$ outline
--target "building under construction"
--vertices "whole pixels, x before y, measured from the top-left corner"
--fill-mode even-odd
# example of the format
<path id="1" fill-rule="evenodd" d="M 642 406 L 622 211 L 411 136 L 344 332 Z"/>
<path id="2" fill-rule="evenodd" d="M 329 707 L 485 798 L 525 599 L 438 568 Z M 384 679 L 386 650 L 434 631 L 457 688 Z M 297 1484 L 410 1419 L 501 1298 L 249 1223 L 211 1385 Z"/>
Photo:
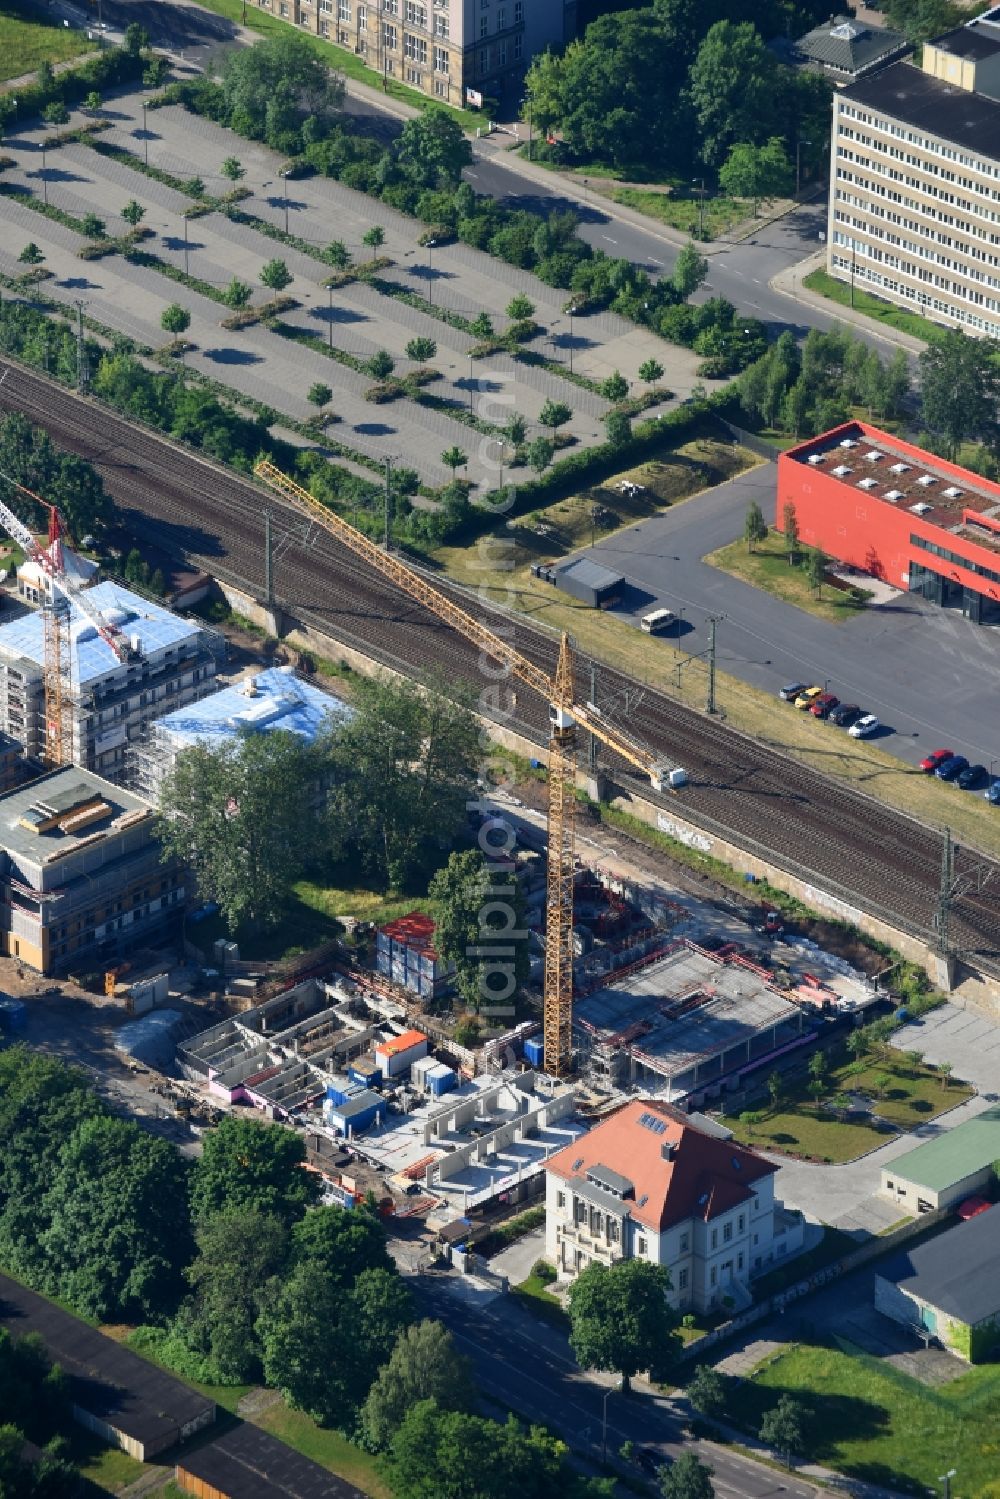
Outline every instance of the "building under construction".
<path id="1" fill-rule="evenodd" d="M 321 733 L 354 716 L 354 710 L 335 695 L 295 676 L 291 668 L 271 668 L 246 675 L 239 683 L 224 686 L 157 719 L 142 737 L 133 741 L 132 767 L 127 784 L 155 802 L 164 777 L 172 770 L 180 752 L 195 747 L 216 748 L 250 735 L 282 731 L 311 744 Z"/>
<path id="2" fill-rule="evenodd" d="M 679 940 L 666 953 L 638 966 L 577 1002 L 574 1019 L 578 1039 L 594 1080 L 619 1088 L 637 1084 L 670 1102 L 687 1099 L 694 1107 L 741 1084 L 743 1076 L 801 1044 L 813 1033 L 816 1011 L 783 995 L 767 971 L 731 947 L 712 953 L 687 940 Z"/>
<path id="3" fill-rule="evenodd" d="M 64 670 L 61 675 L 61 711 L 67 760 L 117 782 L 125 775 L 129 744 L 143 734 L 151 720 L 211 693 L 220 660 L 220 638 L 191 620 L 183 618 L 111 581 L 86 589 L 87 606 L 128 640 L 128 658 L 122 660 L 74 598 L 66 602 Z M 45 673 L 46 633 L 42 612 L 33 612 L 0 627 L 0 729 L 19 742 L 28 756 L 41 757 L 46 751 Z"/>
<path id="4" fill-rule="evenodd" d="M 175 863 L 163 863 L 154 831 L 154 812 L 146 802 L 83 769 L 66 766 L 0 798 L 0 946 L 5 954 L 44 974 L 113 964 L 125 951 L 173 936 L 179 924 L 185 896 L 182 870 Z"/>

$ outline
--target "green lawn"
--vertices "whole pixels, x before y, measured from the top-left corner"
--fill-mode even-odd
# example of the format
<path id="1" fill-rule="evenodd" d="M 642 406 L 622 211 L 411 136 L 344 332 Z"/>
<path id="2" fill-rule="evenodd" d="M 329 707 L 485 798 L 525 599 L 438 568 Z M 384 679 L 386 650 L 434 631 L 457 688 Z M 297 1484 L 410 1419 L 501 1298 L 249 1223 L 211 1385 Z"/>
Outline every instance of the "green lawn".
<path id="1" fill-rule="evenodd" d="M 705 196 L 703 218 L 697 194 L 690 196 L 686 192 L 666 193 L 631 187 L 615 187 L 609 192 L 613 201 L 633 209 L 692 236 L 698 236 L 700 223 L 704 223 L 704 240 L 709 241 L 720 237 L 736 224 L 748 218 L 753 210 L 747 201 L 720 196 Z"/>
<path id="2" fill-rule="evenodd" d="M 946 1088 L 939 1073 L 923 1064 L 911 1066 L 902 1055 L 891 1050 L 887 1059 L 867 1058 L 864 1069 L 854 1073 L 846 1052 L 840 1051 L 830 1061 L 823 1104 L 842 1092 L 868 1095 L 879 1115 L 903 1130 L 911 1130 L 971 1097 L 973 1090 L 961 1081 L 952 1080 Z M 742 1142 L 766 1149 L 776 1148 L 789 1154 L 833 1162 L 848 1161 L 886 1142 L 886 1135 L 867 1123 L 842 1122 L 826 1108 L 816 1106 L 803 1079 L 796 1079 L 774 1112 L 761 1107 L 762 1121 L 749 1127 L 735 1118 L 726 1118 L 726 1124 Z"/>
<path id="3" fill-rule="evenodd" d="M 853 306 L 856 311 L 926 342 L 941 339 L 944 329 L 916 313 L 889 303 L 856 285 L 852 297 L 850 284 L 833 277 L 824 270 L 818 268 L 802 280 L 805 287 L 843 306 Z"/>
<path id="4" fill-rule="evenodd" d="M 982 1366 L 941 1387 L 929 1387 L 840 1340 L 837 1349 L 795 1344 L 753 1377 L 731 1388 L 730 1417 L 752 1433 L 758 1429 L 762 1413 L 787 1391 L 810 1406 L 808 1457 L 864 1481 L 918 1494 L 938 1490 L 939 1475 L 950 1467 L 956 1468 L 955 1493 L 969 1497 L 1000 1493 L 997 1479 L 1000 1472 L 1000 1366 Z"/>
<path id="5" fill-rule="evenodd" d="M 772 530 L 766 539 L 758 544 L 754 552 L 748 552 L 745 542 L 741 539 L 708 555 L 704 561 L 788 603 L 824 619 L 838 622 L 859 614 L 859 606 L 851 601 L 847 591 L 826 584 L 818 598 L 808 580 L 805 560 L 811 549 L 799 547 L 800 562 L 794 566 L 789 564 L 787 551 L 782 534 Z"/>
<path id="6" fill-rule="evenodd" d="M 334 69 L 355 81 L 363 83 L 376 90 L 383 91 L 383 79 L 380 73 L 366 66 L 356 54 L 294 27 L 298 35 L 305 37 L 321 59 Z M 246 27 L 265 36 L 288 31 L 289 23 L 257 9 L 250 2 L 244 9 L 243 0 L 197 0 L 200 6 L 238 23 L 243 21 L 244 13 Z M 389 78 L 385 91 L 389 97 L 420 109 L 442 102 Z M 474 133 L 477 128 L 484 128 L 488 122 L 485 114 L 453 107 L 452 112 L 467 133 Z"/>
<path id="7" fill-rule="evenodd" d="M 563 1330 L 568 1331 L 569 1325 L 569 1318 L 559 1298 L 552 1294 L 548 1283 L 539 1278 L 533 1271 L 526 1280 L 511 1289 L 511 1294 L 523 1299 L 526 1308 L 544 1320 Z"/>
<path id="8" fill-rule="evenodd" d="M 292 1411 L 283 1402 L 270 1407 L 255 1422 L 304 1455 L 353 1484 L 375 1499 L 393 1499 L 393 1491 L 384 1473 L 382 1462 L 334 1431 L 319 1427 L 312 1419 L 300 1412 Z"/>
<path id="9" fill-rule="evenodd" d="M 144 1465 L 120 1449 L 109 1446 L 99 1438 L 74 1422 L 66 1431 L 70 1459 L 79 1466 L 82 1477 L 99 1492 L 116 1495 L 138 1479 L 144 1471 Z"/>
<path id="10" fill-rule="evenodd" d="M 20 4 L 18 0 L 4 0 L 0 13 L 0 82 L 21 77 L 36 70 L 46 60 L 54 64 L 68 60 L 95 49 L 82 31 L 51 24 L 44 19 L 39 11 Z"/>

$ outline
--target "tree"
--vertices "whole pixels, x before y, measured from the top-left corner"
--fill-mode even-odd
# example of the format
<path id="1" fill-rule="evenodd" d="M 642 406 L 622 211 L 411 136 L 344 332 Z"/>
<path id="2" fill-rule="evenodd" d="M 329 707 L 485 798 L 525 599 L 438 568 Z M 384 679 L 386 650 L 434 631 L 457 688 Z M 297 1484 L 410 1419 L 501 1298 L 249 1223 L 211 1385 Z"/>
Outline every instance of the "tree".
<path id="1" fill-rule="evenodd" d="M 417 337 L 408 342 L 405 350 L 407 358 L 417 362 L 425 362 L 435 357 L 437 350 L 436 341 L 428 337 Z"/>
<path id="2" fill-rule="evenodd" d="M 327 405 L 332 400 L 333 392 L 329 385 L 316 381 L 307 389 L 306 398 L 309 403 L 316 406 L 318 410 Z"/>
<path id="3" fill-rule="evenodd" d="M 799 533 L 796 508 L 792 501 L 786 501 L 783 508 L 782 521 L 782 528 L 785 539 L 787 553 L 790 566 L 797 560 L 799 546 Z"/>
<path id="4" fill-rule="evenodd" d="M 530 443 L 527 450 L 527 456 L 530 466 L 540 474 L 547 468 L 552 461 L 556 449 L 551 439 L 540 435 Z"/>
<path id="5" fill-rule="evenodd" d="M 919 359 L 923 423 L 942 448 L 945 457 L 954 460 L 962 443 L 969 440 L 978 440 L 995 452 L 1000 448 L 1000 426 L 996 417 L 1000 400 L 1000 341 L 969 337 L 957 330 L 949 330 L 926 346 Z"/>
<path id="6" fill-rule="evenodd" d="M 807 559 L 806 571 L 809 584 L 816 592 L 817 597 L 822 597 L 822 586 L 825 580 L 829 560 L 820 549 L 811 549 L 808 554 Z"/>
<path id="7" fill-rule="evenodd" d="M 654 385 L 662 378 L 665 372 L 662 364 L 654 358 L 649 358 L 641 364 L 638 371 L 639 377 L 647 384 Z"/>
<path id="8" fill-rule="evenodd" d="M 530 967 L 529 937 L 522 890 L 513 873 L 493 870 L 479 848 L 449 854 L 448 863 L 433 876 L 428 891 L 438 906 L 436 940 L 441 953 L 456 966 L 456 984 L 464 1000 L 474 1010 L 504 1006 L 513 1014 L 513 999 L 528 978 Z"/>
<path id="9" fill-rule="evenodd" d="M 272 1307 L 265 1308 L 260 1321 L 265 1381 L 282 1392 L 291 1404 L 321 1422 L 352 1431 L 357 1415 L 382 1363 L 386 1361 L 411 1314 L 409 1293 L 396 1270 L 363 1270 L 350 1290 L 340 1290 L 326 1278 L 320 1265 L 307 1259 L 296 1266 L 285 1280 Z"/>
<path id="10" fill-rule="evenodd" d="M 792 1455 L 800 1454 L 804 1448 L 804 1426 L 805 1410 L 801 1403 L 786 1393 L 781 1396 L 776 1405 L 764 1414 L 759 1430 L 760 1440 L 785 1456 L 785 1466 L 790 1468 Z"/>
<path id="11" fill-rule="evenodd" d="M 953 1070 L 953 1064 L 949 1061 L 943 1061 L 937 1064 L 937 1069 L 943 1088 L 947 1089 Z"/>
<path id="12" fill-rule="evenodd" d="M 301 151 L 307 134 L 316 139 L 328 132 L 338 116 L 344 97 L 343 78 L 314 53 L 307 38 L 285 28 L 250 47 L 232 50 L 223 61 L 219 78 L 225 120 L 239 133 L 253 140 L 265 140 L 273 149 L 292 155 Z"/>
<path id="13" fill-rule="evenodd" d="M 740 1113 L 739 1117 L 739 1121 L 747 1131 L 748 1136 L 752 1141 L 754 1131 L 762 1120 L 762 1116 L 760 1112 L 756 1111 L 745 1111 Z"/>
<path id="14" fill-rule="evenodd" d="M 122 219 L 134 230 L 138 227 L 145 215 L 145 209 L 136 199 L 131 199 L 123 208 L 121 212 Z"/>
<path id="15" fill-rule="evenodd" d="M 245 175 L 245 169 L 237 157 L 230 155 L 223 160 L 220 169 L 221 175 L 236 185 Z"/>
<path id="16" fill-rule="evenodd" d="M 493 337 L 494 331 L 492 320 L 489 314 L 481 311 L 472 321 L 470 325 L 470 331 L 473 336 L 481 340 Z"/>
<path id="17" fill-rule="evenodd" d="M 29 242 L 21 251 L 18 257 L 19 263 L 25 264 L 31 266 L 38 266 L 44 262 L 45 256 L 39 246 L 34 242 Z"/>
<path id="18" fill-rule="evenodd" d="M 211 1214 L 227 1211 L 255 1211 L 274 1218 L 290 1228 L 319 1197 L 319 1186 L 314 1174 L 302 1169 L 306 1149 L 301 1136 L 251 1119 L 227 1116 L 215 1130 L 204 1136 L 202 1153 L 192 1169 L 190 1196 L 193 1217 L 199 1225 Z"/>
<path id="19" fill-rule="evenodd" d="M 197 199 L 205 196 L 206 189 L 204 181 L 201 177 L 196 175 L 184 181 L 182 187 L 183 191 L 188 195 Z"/>
<path id="20" fill-rule="evenodd" d="M 253 293 L 252 287 L 234 275 L 223 295 L 223 299 L 226 305 L 237 311 L 243 310 L 250 303 Z"/>
<path id="21" fill-rule="evenodd" d="M 323 747 L 307 745 L 291 733 L 273 732 L 207 746 L 197 745 L 180 752 L 160 791 L 158 830 L 164 857 L 176 857 L 197 871 L 199 887 L 205 898 L 217 901 L 231 932 L 246 921 L 263 927 L 278 921 L 293 881 L 304 868 L 303 829 L 312 824 L 315 854 L 322 852 L 312 809 Z"/>
<path id="22" fill-rule="evenodd" d="M 342 241 L 334 240 L 325 248 L 324 257 L 328 263 L 338 270 L 345 270 L 351 265 L 352 257 L 347 247 Z"/>
<path id="23" fill-rule="evenodd" d="M 377 225 L 372 225 L 365 233 L 363 237 L 363 244 L 376 252 L 385 242 L 386 237 L 384 229 Z"/>
<path id="24" fill-rule="evenodd" d="M 150 42 L 149 34 L 141 24 L 133 22 L 126 27 L 124 35 L 124 49 L 129 56 L 136 57 L 149 48 Z"/>
<path id="25" fill-rule="evenodd" d="M 823 1080 L 817 1077 L 812 1079 L 807 1085 L 807 1091 L 813 1099 L 815 1106 L 818 1112 L 820 1102 L 826 1091 L 826 1086 Z"/>
<path id="26" fill-rule="evenodd" d="M 679 301 L 685 301 L 703 284 L 708 274 L 708 260 L 690 240 L 680 250 L 670 278 L 670 284 Z"/>
<path id="27" fill-rule="evenodd" d="M 613 449 L 627 446 L 632 436 L 631 416 L 625 411 L 613 409 L 606 413 L 603 419 L 607 442 Z"/>
<path id="28" fill-rule="evenodd" d="M 703 1463 L 694 1452 L 683 1452 L 671 1465 L 660 1469 L 659 1484 L 662 1499 L 714 1499 L 715 1491 L 711 1481 L 713 1469 Z"/>
<path id="29" fill-rule="evenodd" d="M 601 383 L 601 394 L 606 400 L 616 403 L 623 401 L 628 395 L 629 384 L 620 371 L 616 370 Z"/>
<path id="30" fill-rule="evenodd" d="M 777 1110 L 783 1091 L 783 1079 L 781 1073 L 776 1068 L 769 1075 L 767 1079 L 767 1085 L 772 1113 Z"/>
<path id="31" fill-rule="evenodd" d="M 871 1045 L 871 1038 L 866 1027 L 862 1027 L 852 1031 L 845 1041 L 846 1048 L 853 1058 L 859 1060 L 867 1054 Z"/>
<path id="32" fill-rule="evenodd" d="M 522 444 L 525 440 L 527 431 L 527 425 L 523 417 L 515 413 L 508 420 L 506 426 L 506 435 L 515 446 Z"/>
<path id="33" fill-rule="evenodd" d="M 766 538 L 768 531 L 761 508 L 757 502 L 753 501 L 748 506 L 745 517 L 744 534 L 748 552 L 753 553 L 757 545 Z"/>
<path id="34" fill-rule="evenodd" d="M 734 143 L 719 173 L 720 186 L 732 197 L 748 198 L 753 201 L 755 218 L 758 214 L 760 202 L 787 195 L 791 190 L 793 171 L 781 140 L 776 137 L 759 146 L 744 142 Z"/>
<path id="35" fill-rule="evenodd" d="M 680 1320 L 665 1298 L 671 1282 L 667 1268 L 637 1259 L 616 1261 L 609 1268 L 593 1260 L 569 1288 L 570 1344 L 581 1366 L 616 1372 L 622 1376 L 623 1389 L 628 1390 L 632 1376 L 641 1371 L 664 1372 L 678 1356 L 679 1347 L 675 1332 Z"/>
<path id="36" fill-rule="evenodd" d="M 776 121 L 778 65 L 753 23 L 721 20 L 709 28 L 690 70 L 688 84 L 701 141 L 700 154 L 708 166 L 718 166 L 734 142 L 757 142 L 769 136 Z"/>
<path id="37" fill-rule="evenodd" d="M 95 90 L 91 90 L 86 96 L 83 102 L 83 106 L 89 114 L 95 117 L 100 114 L 102 107 L 102 98 L 100 93 Z"/>
<path id="38" fill-rule="evenodd" d="M 46 1225 L 38 1236 L 46 1284 L 84 1315 L 104 1320 L 146 1320 L 172 1308 L 181 1288 L 181 1269 L 190 1257 L 191 1241 L 186 1209 L 187 1165 L 170 1142 L 155 1138 L 128 1120 L 96 1117 L 83 1123 L 67 1140 L 40 1205 L 39 1222 Z"/>
<path id="39" fill-rule="evenodd" d="M 816 1050 L 808 1057 L 807 1068 L 808 1073 L 811 1078 L 821 1080 L 825 1077 L 827 1069 L 827 1061 L 825 1053 L 821 1050 Z"/>
<path id="40" fill-rule="evenodd" d="M 391 355 L 385 350 L 379 350 L 369 359 L 366 366 L 369 374 L 375 379 L 384 380 L 391 376 L 395 368 L 395 362 Z"/>
<path id="41" fill-rule="evenodd" d="M 284 260 L 277 258 L 273 258 L 262 267 L 259 276 L 262 285 L 275 293 L 274 301 L 291 283 L 293 278 Z"/>
<path id="42" fill-rule="evenodd" d="M 392 1443 L 392 1488 L 398 1499 L 524 1499 L 547 1499 L 559 1493 L 578 1499 L 608 1495 L 606 1484 L 578 1477 L 568 1466 L 566 1446 L 540 1426 L 524 1430 L 512 1415 L 504 1425 L 474 1414 L 439 1409 L 433 1400 L 421 1400 L 409 1410 Z"/>
<path id="43" fill-rule="evenodd" d="M 296 1264 L 311 1263 L 319 1268 L 327 1281 L 335 1288 L 350 1289 L 365 1270 L 393 1271 L 393 1262 L 388 1253 L 385 1229 L 375 1210 L 363 1204 L 349 1211 L 338 1206 L 315 1207 L 292 1226 L 290 1246 L 291 1260 Z"/>
<path id="44" fill-rule="evenodd" d="M 44 120 L 48 125 L 59 126 L 66 124 L 69 119 L 69 112 L 65 103 L 61 100 L 54 100 L 44 107 L 42 114 Z"/>
<path id="45" fill-rule="evenodd" d="M 460 184 L 463 169 L 472 162 L 471 144 L 453 113 L 442 106 L 432 104 L 405 123 L 397 139 L 395 150 L 396 159 L 408 178 L 421 185 L 441 188 L 456 187 Z"/>
<path id="46" fill-rule="evenodd" d="M 506 309 L 506 315 L 513 322 L 522 322 L 533 318 L 535 313 L 535 306 L 528 297 L 522 294 L 517 294 L 509 302 Z"/>
<path id="47" fill-rule="evenodd" d="M 441 461 L 451 469 L 454 477 L 457 468 L 466 466 L 468 462 L 468 457 L 456 444 L 441 453 Z"/>
<path id="48" fill-rule="evenodd" d="M 439 865 L 467 817 L 466 803 L 474 795 L 475 775 L 481 759 L 477 726 L 456 683 L 449 683 L 447 693 L 433 678 L 425 685 L 372 678 L 356 683 L 355 717 L 339 730 L 332 752 L 333 785 L 329 800 L 329 823 L 366 875 L 383 888 L 417 888 Z M 494 689 L 484 689 L 486 703 Z"/>
<path id="49" fill-rule="evenodd" d="M 388 1449 L 410 1410 L 423 1400 L 433 1400 L 438 1411 L 467 1411 L 475 1400 L 475 1386 L 470 1363 L 458 1352 L 450 1333 L 440 1322 L 425 1320 L 403 1329 L 387 1363 L 383 1365 L 369 1391 L 361 1412 L 361 1425 L 367 1444 L 376 1451 Z"/>
<path id="50" fill-rule="evenodd" d="M 912 1072 L 916 1073 L 922 1065 L 924 1060 L 924 1052 L 915 1049 L 904 1052 L 904 1057 Z"/>
<path id="51" fill-rule="evenodd" d="M 542 406 L 538 419 L 541 425 L 554 430 L 570 421 L 573 413 L 570 407 L 564 403 L 547 399 Z"/>
<path id="52" fill-rule="evenodd" d="M 695 1411 L 710 1421 L 724 1416 L 727 1408 L 727 1396 L 725 1379 L 711 1364 L 699 1364 L 688 1384 L 686 1391 L 689 1402 Z"/>
<path id="53" fill-rule="evenodd" d="M 175 303 L 167 306 L 161 315 L 161 326 L 164 331 L 171 333 L 176 341 L 190 326 L 191 316 L 187 309 L 179 304 Z"/>
<path id="54" fill-rule="evenodd" d="M 878 1099 L 882 1100 L 892 1085 L 894 1081 L 892 1074 L 883 1072 L 878 1074 L 874 1077 L 873 1082 Z"/>
<path id="55" fill-rule="evenodd" d="M 223 1382 L 249 1382 L 260 1378 L 262 1356 L 257 1325 L 264 1309 L 275 1301 L 288 1250 L 288 1231 L 280 1219 L 245 1204 L 207 1213 L 196 1229 L 197 1254 L 185 1273 L 190 1290 L 178 1313 L 172 1328 L 187 1348 L 207 1362 L 206 1373 Z"/>
<path id="56" fill-rule="evenodd" d="M 91 211 L 81 217 L 81 230 L 87 236 L 94 239 L 102 239 L 106 237 L 106 230 L 105 221 Z"/>

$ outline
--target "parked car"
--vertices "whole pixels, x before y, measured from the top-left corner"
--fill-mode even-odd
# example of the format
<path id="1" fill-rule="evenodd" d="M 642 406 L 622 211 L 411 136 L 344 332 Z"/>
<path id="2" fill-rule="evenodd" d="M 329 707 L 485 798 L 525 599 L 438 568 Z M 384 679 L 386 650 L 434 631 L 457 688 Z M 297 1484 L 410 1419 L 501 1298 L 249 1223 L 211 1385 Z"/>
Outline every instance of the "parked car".
<path id="1" fill-rule="evenodd" d="M 931 751 L 920 763 L 919 768 L 927 774 L 936 772 L 939 766 L 954 756 L 954 750 L 942 748 Z"/>
<path id="2" fill-rule="evenodd" d="M 984 785 L 988 778 L 986 768 L 981 764 L 972 764 L 958 774 L 956 779 L 959 788 L 964 790 L 973 789 L 978 789 Z"/>
<path id="3" fill-rule="evenodd" d="M 972 1218 L 990 1210 L 992 1204 L 986 1199 L 980 1196 L 973 1196 L 964 1200 L 956 1210 L 956 1214 L 961 1221 L 965 1222 Z"/>
<path id="4" fill-rule="evenodd" d="M 993 805 L 1000 805 L 1000 778 L 993 781 L 984 794 L 985 798 Z"/>
<path id="5" fill-rule="evenodd" d="M 835 694 L 824 692 L 814 699 L 809 708 L 810 712 L 818 718 L 825 718 L 831 710 L 837 706 L 839 701 Z"/>
<path id="6" fill-rule="evenodd" d="M 839 727 L 848 727 L 861 716 L 860 705 L 840 703 L 828 714 L 829 721 Z"/>
<path id="7" fill-rule="evenodd" d="M 865 714 L 850 726 L 848 730 L 849 735 L 856 738 L 865 738 L 874 733 L 880 726 L 879 720 L 875 714 Z"/>
<path id="8" fill-rule="evenodd" d="M 794 705 L 796 709 L 803 711 L 809 708 L 814 700 L 823 694 L 823 688 L 817 685 L 813 685 L 804 690 L 795 700 Z"/>
<path id="9" fill-rule="evenodd" d="M 935 774 L 942 780 L 950 782 L 956 780 L 959 774 L 968 768 L 969 762 L 964 756 L 954 755 L 937 766 Z"/>
<path id="10" fill-rule="evenodd" d="M 780 688 L 778 695 L 782 701 L 794 703 L 797 698 L 806 690 L 809 685 L 808 683 L 797 682 L 788 684 Z"/>

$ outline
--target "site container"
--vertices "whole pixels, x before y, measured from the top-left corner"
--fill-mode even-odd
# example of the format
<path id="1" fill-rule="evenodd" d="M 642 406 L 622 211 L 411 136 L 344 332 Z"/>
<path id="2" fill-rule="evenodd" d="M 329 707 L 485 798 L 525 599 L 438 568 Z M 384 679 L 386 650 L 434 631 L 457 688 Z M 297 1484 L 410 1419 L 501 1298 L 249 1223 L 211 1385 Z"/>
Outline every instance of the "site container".
<path id="1" fill-rule="evenodd" d="M 541 1067 L 544 1059 L 544 1042 L 542 1037 L 531 1037 L 524 1042 L 524 1052 L 526 1061 L 533 1067 Z"/>
<path id="2" fill-rule="evenodd" d="M 361 1058 L 348 1065 L 348 1076 L 352 1081 L 365 1087 L 373 1087 L 381 1084 L 383 1075 L 378 1063 L 372 1058 Z"/>
<path id="3" fill-rule="evenodd" d="M 428 1072 L 426 1080 L 430 1091 L 433 1096 L 438 1097 L 455 1088 L 457 1081 L 457 1076 L 453 1069 L 443 1064 L 438 1064 Z"/>
<path id="4" fill-rule="evenodd" d="M 0 1000 L 0 1028 L 11 1033 L 19 1033 L 25 1029 L 27 1018 L 27 1010 L 24 1002 L 8 996 L 2 996 Z"/>
<path id="5" fill-rule="evenodd" d="M 339 1104 L 327 1103 L 324 1109 L 324 1116 L 327 1123 L 346 1137 L 361 1134 L 384 1117 L 387 1107 L 385 1099 L 371 1090 L 363 1090 Z"/>
<path id="6" fill-rule="evenodd" d="M 380 1069 L 383 1077 L 397 1077 L 408 1071 L 413 1063 L 427 1055 L 428 1041 L 424 1034 L 415 1030 L 411 1030 L 386 1042 L 378 1043 L 374 1050 L 375 1061 Z"/>

